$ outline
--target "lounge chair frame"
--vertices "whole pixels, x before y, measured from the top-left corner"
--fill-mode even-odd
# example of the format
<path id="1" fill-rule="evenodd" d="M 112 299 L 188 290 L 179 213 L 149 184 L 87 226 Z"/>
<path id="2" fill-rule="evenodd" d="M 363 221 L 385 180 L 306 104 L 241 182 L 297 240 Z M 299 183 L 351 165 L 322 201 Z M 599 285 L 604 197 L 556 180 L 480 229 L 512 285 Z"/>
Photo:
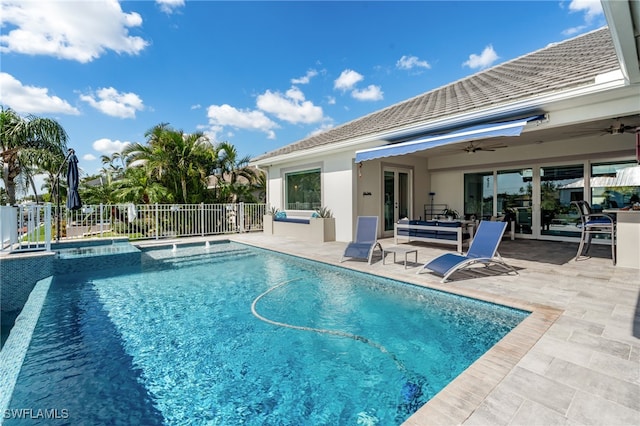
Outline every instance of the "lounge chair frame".
<path id="1" fill-rule="evenodd" d="M 369 265 L 371 264 L 374 251 L 377 247 L 382 254 L 382 245 L 377 241 L 378 221 L 378 216 L 358 216 L 356 226 L 356 239 L 348 244 L 340 260 L 341 263 L 348 259 L 367 259 Z M 367 256 L 346 256 L 349 249 L 359 248 L 367 252 Z M 362 227 L 368 225 L 372 235 L 363 235 L 363 231 Z"/>
<path id="2" fill-rule="evenodd" d="M 444 254 L 433 259 L 417 270 L 417 274 L 421 273 L 426 269 L 434 272 L 443 276 L 440 282 L 445 283 L 453 273 L 467 269 L 473 265 L 480 263 L 487 267 L 493 265 L 497 265 L 503 268 L 509 273 L 513 272 L 518 276 L 518 272 L 504 261 L 497 250 L 508 224 L 507 222 L 498 222 L 482 221 L 471 243 L 468 251 L 466 255 L 462 255 L 451 253 Z M 487 245 L 487 240 L 491 245 Z"/>

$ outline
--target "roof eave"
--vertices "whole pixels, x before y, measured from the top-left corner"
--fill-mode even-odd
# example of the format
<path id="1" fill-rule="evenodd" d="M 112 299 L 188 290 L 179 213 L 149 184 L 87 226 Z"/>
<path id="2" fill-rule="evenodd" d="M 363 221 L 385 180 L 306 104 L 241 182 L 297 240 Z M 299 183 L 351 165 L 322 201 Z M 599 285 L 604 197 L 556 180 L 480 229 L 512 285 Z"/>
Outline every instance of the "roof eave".
<path id="1" fill-rule="evenodd" d="M 467 112 L 411 125 L 385 132 L 379 132 L 355 138 L 265 158 L 253 161 L 249 164 L 259 167 L 268 167 L 272 165 L 295 161 L 300 158 L 331 153 L 357 148 L 367 148 L 375 142 L 381 143 L 456 127 L 462 127 L 481 122 L 488 122 L 531 113 L 546 113 L 544 105 L 578 98 L 625 86 L 626 82 L 619 70 L 601 76 L 597 76 L 592 84 L 571 89 L 533 97 L 510 103 L 474 111 Z"/>

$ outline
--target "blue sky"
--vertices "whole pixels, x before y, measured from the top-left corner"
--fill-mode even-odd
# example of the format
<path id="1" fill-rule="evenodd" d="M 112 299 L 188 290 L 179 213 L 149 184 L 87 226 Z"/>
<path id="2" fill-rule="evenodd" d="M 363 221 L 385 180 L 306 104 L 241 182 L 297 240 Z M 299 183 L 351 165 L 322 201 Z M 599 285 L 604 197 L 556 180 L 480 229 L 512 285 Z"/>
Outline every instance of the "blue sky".
<path id="1" fill-rule="evenodd" d="M 236 2 L 164 0 L 160 1 L 66 0 L 0 0 L 0 103 L 21 113 L 56 119 L 69 133 L 69 146 L 75 149 L 85 174 L 96 173 L 102 166 L 99 156 L 119 151 L 127 143 L 145 141 L 144 133 L 157 124 L 167 123 L 188 133 L 202 130 L 215 142 L 230 141 L 242 155 L 256 156 L 483 70 L 606 24 L 599 1 L 430 1 L 390 2 L 340 1 Z"/>

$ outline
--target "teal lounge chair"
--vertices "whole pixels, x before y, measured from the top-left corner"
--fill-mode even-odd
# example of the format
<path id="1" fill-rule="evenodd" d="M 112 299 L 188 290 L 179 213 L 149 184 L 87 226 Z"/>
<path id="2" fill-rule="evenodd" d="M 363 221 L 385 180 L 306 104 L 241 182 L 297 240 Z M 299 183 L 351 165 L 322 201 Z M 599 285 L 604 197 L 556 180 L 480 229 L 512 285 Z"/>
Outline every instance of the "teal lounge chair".
<path id="1" fill-rule="evenodd" d="M 342 262 L 348 259 L 357 259 L 368 260 L 368 263 L 371 264 L 373 253 L 376 247 L 382 252 L 382 248 L 380 244 L 377 240 L 378 222 L 378 216 L 358 216 L 357 220 L 355 240 L 348 244 L 340 261 Z"/>
<path id="2" fill-rule="evenodd" d="M 441 281 L 443 283 L 447 281 L 450 275 L 457 271 L 463 270 L 476 263 L 481 263 L 487 266 L 494 264 L 500 265 L 510 272 L 514 272 L 518 274 L 516 270 L 504 262 L 497 251 L 498 246 L 500 243 L 508 223 L 504 222 L 481 221 L 477 231 L 474 236 L 466 255 L 447 253 L 435 258 L 426 264 L 417 271 L 418 275 L 426 269 L 430 270 L 443 277 Z"/>

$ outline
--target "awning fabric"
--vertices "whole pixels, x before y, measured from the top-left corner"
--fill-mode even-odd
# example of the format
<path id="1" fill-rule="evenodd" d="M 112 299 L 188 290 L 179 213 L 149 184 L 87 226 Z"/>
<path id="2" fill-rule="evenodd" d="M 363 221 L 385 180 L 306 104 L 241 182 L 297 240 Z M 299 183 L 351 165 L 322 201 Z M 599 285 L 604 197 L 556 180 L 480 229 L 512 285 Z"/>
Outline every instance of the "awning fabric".
<path id="1" fill-rule="evenodd" d="M 393 156 L 409 154 L 455 143 L 498 137 L 519 136 L 525 125 L 530 121 L 539 120 L 545 116 L 537 116 L 499 123 L 493 123 L 474 126 L 441 135 L 431 136 L 394 144 L 385 145 L 378 147 L 357 151 L 355 161 L 357 163 L 364 161 Z"/>

